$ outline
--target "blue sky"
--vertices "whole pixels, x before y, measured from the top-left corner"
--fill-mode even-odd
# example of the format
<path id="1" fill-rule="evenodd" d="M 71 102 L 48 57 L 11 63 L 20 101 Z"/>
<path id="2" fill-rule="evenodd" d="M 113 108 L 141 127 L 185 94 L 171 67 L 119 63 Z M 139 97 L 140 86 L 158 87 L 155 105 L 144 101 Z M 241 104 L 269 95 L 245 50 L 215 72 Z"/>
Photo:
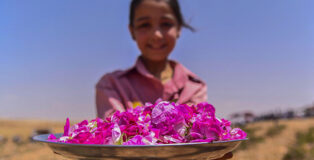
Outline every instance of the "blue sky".
<path id="1" fill-rule="evenodd" d="M 100 0 L 90 1 L 77 0 L 59 1 L 49 0 L 45 1 L 37 0 L 22 1 L 12 0 L 2 0 L 0 6 L 0 118 L 59 119 L 63 120 L 67 117 L 74 119 L 90 119 L 95 117 L 94 87 L 96 83 L 103 74 L 118 69 L 125 69 L 133 65 L 139 52 L 127 29 L 129 0 L 109 1 Z M 219 116 L 227 117 L 230 113 L 249 110 L 256 113 L 302 107 L 314 103 L 314 2 L 310 0 L 239 0 L 235 1 L 219 0 L 180 0 L 183 14 L 186 20 L 198 30 L 194 34 L 188 30 L 184 30 L 171 57 L 181 63 L 201 77 L 208 85 L 209 102 L 215 106 Z"/>

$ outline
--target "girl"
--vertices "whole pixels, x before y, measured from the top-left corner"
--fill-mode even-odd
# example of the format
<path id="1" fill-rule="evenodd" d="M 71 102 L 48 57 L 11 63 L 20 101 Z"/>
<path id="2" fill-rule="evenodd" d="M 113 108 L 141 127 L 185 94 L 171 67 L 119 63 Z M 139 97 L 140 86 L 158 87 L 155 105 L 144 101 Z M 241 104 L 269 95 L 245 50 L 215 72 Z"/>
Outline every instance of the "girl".
<path id="1" fill-rule="evenodd" d="M 186 24 L 183 19 L 177 0 L 132 0 L 130 7 L 129 28 L 130 33 L 133 39 L 136 43 L 141 53 L 134 66 L 124 71 L 117 71 L 104 75 L 96 85 L 96 96 L 97 116 L 103 118 L 111 114 L 116 110 L 124 111 L 129 108 L 149 102 L 153 103 L 160 98 L 168 101 L 175 100 L 179 103 L 199 103 L 207 100 L 207 88 L 205 83 L 194 74 L 179 63 L 168 59 L 171 52 L 174 48 L 177 40 L 180 36 L 182 27 L 186 27 L 192 30 L 194 29 Z M 218 160 L 224 160 L 233 157 L 231 152 Z"/>
<path id="2" fill-rule="evenodd" d="M 169 101 L 175 100 L 179 103 L 197 103 L 207 101 L 207 88 L 204 82 L 202 81 L 194 74 L 179 63 L 168 59 L 171 52 L 174 48 L 177 40 L 180 36 L 182 27 L 186 27 L 192 30 L 194 29 L 186 24 L 183 19 L 177 0 L 133 0 L 130 6 L 129 29 L 131 36 L 136 43 L 141 53 L 134 66 L 124 71 L 117 71 L 104 75 L 96 85 L 96 96 L 97 116 L 103 118 L 111 114 L 116 110 L 124 111 L 128 108 L 149 102 L 154 103 L 158 98 Z"/>

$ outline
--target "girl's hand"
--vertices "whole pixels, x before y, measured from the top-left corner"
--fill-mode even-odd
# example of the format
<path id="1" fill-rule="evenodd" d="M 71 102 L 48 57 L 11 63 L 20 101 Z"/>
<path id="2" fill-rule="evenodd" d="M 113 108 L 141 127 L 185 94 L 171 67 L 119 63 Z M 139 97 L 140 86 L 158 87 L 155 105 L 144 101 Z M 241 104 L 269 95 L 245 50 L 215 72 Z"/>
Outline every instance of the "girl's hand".
<path id="1" fill-rule="evenodd" d="M 222 158 L 216 159 L 214 160 L 224 160 L 231 159 L 233 156 L 232 152 L 228 152 L 230 153 L 225 154 Z"/>

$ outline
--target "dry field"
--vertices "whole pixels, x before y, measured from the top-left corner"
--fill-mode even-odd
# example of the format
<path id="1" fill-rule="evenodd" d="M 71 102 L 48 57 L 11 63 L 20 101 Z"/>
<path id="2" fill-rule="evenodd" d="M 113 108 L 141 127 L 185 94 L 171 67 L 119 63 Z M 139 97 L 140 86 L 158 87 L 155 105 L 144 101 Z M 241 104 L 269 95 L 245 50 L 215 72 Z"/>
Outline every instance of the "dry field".
<path id="1" fill-rule="evenodd" d="M 66 160 L 66 159 L 55 154 L 46 146 L 44 145 L 31 142 L 29 138 L 32 135 L 34 130 L 37 129 L 49 128 L 52 132 L 57 133 L 62 132 L 63 128 L 64 122 L 35 121 L 35 120 L 0 120 L 0 136 L 5 137 L 8 141 L 0 143 L 0 160 Z M 302 119 L 286 120 L 282 120 L 278 122 L 281 125 L 286 125 L 285 129 L 279 134 L 272 137 L 267 137 L 260 143 L 255 144 L 257 145 L 249 146 L 247 149 L 234 152 L 234 156 L 232 160 L 281 160 L 288 151 L 288 146 L 294 145 L 295 139 L 295 134 L 300 131 L 306 131 L 310 127 L 314 127 L 314 119 L 313 118 L 309 119 Z M 274 125 L 275 122 L 267 121 L 265 122 L 261 122 L 249 124 L 247 127 L 256 129 L 256 136 L 264 136 L 268 129 Z"/>

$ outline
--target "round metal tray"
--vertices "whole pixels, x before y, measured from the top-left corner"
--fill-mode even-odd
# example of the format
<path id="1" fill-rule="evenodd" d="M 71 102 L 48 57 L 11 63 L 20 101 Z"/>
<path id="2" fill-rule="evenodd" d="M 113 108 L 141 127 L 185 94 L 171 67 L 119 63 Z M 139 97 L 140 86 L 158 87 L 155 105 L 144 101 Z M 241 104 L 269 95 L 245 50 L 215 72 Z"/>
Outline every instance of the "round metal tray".
<path id="1" fill-rule="evenodd" d="M 185 143 L 171 144 L 149 145 L 103 145 L 81 144 L 75 144 L 56 142 L 51 142 L 47 140 L 49 134 L 45 134 L 43 135 L 38 135 L 33 137 L 33 140 L 47 144 L 53 151 L 55 153 L 71 159 L 88 160 L 98 160 L 102 159 L 111 160 L 144 160 L 148 159 L 159 160 L 187 160 L 198 159 L 196 160 L 204 159 L 209 160 L 219 158 L 225 154 L 232 151 L 243 141 L 248 139 L 225 141 L 217 141 L 210 143 L 205 142 L 197 143 Z M 53 134 L 58 138 L 63 134 L 59 133 L 60 134 Z"/>

